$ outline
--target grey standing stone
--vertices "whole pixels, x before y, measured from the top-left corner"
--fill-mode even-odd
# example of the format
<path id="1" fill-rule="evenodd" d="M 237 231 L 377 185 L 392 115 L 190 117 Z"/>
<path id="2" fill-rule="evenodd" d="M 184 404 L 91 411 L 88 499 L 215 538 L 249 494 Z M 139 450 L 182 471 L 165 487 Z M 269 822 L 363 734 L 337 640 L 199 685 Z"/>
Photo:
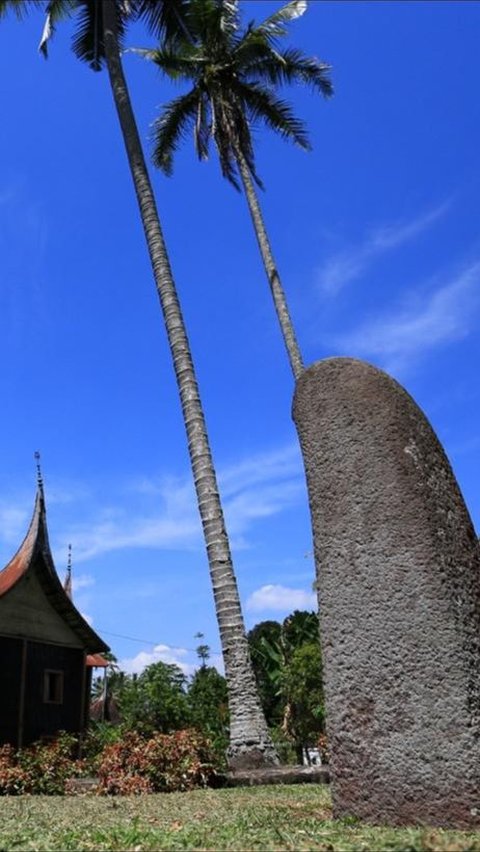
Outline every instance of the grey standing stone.
<path id="1" fill-rule="evenodd" d="M 313 364 L 297 382 L 293 415 L 299 433 L 306 471 L 313 528 L 324 664 L 327 725 L 331 756 L 332 791 L 335 817 L 352 815 L 371 822 L 467 827 L 480 827 L 480 555 L 474 528 L 447 458 L 426 417 L 405 390 L 385 373 L 365 363 L 347 358 L 335 358 Z"/>

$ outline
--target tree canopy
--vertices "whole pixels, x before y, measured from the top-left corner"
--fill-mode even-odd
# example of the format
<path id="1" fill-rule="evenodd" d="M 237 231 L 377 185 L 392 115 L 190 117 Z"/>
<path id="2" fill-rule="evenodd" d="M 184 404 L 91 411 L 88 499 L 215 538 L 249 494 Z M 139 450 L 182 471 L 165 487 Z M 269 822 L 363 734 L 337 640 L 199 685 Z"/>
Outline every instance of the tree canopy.
<path id="1" fill-rule="evenodd" d="M 239 160 L 243 160 L 255 181 L 262 185 L 256 170 L 252 128 L 261 124 L 307 150 L 310 146 L 305 126 L 294 114 L 290 105 L 276 94 L 275 89 L 286 84 L 302 83 L 328 97 L 333 91 L 329 75 L 330 65 L 293 48 L 280 46 L 280 41 L 288 32 L 288 24 L 303 14 L 307 7 L 306 0 L 292 0 L 260 24 L 250 23 L 242 30 L 239 3 L 234 0 L 190 0 L 186 13 L 186 33 L 174 41 L 156 48 L 138 51 L 157 66 L 172 81 L 192 83 L 190 90 L 167 104 L 154 125 L 154 163 L 167 174 L 171 174 L 174 154 L 189 128 L 193 128 L 196 151 L 199 159 L 208 159 L 209 142 L 212 138 L 218 153 L 222 173 L 234 186 L 239 187 L 238 178 Z"/>
<path id="2" fill-rule="evenodd" d="M 318 617 L 316 613 L 296 610 L 281 623 L 273 621 L 260 622 L 248 634 L 252 660 L 262 702 L 269 725 L 278 729 L 294 744 L 300 760 L 304 748 L 314 744 L 324 729 L 324 707 L 321 650 L 320 646 Z"/>

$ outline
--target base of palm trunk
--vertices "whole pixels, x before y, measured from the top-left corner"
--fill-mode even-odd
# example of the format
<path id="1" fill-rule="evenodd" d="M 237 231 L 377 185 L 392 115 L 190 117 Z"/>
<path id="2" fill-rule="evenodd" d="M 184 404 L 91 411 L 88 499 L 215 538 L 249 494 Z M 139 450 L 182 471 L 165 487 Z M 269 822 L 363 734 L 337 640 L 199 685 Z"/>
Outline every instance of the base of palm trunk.
<path id="1" fill-rule="evenodd" d="M 228 769 L 233 773 L 248 770 L 252 770 L 279 766 L 279 758 L 273 745 L 269 740 L 263 743 L 230 745 L 227 752 L 227 759 Z"/>

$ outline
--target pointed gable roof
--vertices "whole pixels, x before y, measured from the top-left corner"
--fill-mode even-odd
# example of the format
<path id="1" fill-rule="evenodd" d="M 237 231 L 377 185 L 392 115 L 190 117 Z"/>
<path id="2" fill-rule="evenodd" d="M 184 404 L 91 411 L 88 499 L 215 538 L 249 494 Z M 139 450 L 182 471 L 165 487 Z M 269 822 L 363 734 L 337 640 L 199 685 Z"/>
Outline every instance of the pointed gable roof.
<path id="1" fill-rule="evenodd" d="M 109 648 L 90 626 L 73 604 L 61 583 L 55 568 L 49 544 L 45 503 L 41 481 L 38 486 L 33 516 L 25 538 L 16 554 L 0 573 L 0 599 L 6 595 L 26 577 L 32 573 L 36 575 L 44 595 L 52 607 L 69 627 L 89 654 L 108 651 Z"/>

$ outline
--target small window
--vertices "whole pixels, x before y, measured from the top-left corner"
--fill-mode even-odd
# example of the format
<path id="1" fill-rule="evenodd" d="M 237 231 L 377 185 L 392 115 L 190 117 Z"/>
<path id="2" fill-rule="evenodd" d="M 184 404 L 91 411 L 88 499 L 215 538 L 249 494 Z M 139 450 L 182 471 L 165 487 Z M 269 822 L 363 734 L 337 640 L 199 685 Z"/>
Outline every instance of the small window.
<path id="1" fill-rule="evenodd" d="M 44 675 L 44 703 L 50 703 L 59 704 L 63 703 L 63 672 L 50 670 L 45 670 Z"/>

